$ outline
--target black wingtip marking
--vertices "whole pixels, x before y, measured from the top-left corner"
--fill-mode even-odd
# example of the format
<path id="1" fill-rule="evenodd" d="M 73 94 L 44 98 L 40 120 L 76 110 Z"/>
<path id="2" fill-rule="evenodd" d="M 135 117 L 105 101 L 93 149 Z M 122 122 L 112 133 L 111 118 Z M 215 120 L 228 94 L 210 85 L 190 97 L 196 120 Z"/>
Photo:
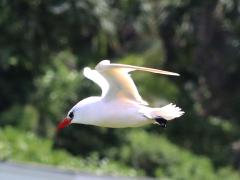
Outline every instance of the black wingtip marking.
<path id="1" fill-rule="evenodd" d="M 167 120 L 161 117 L 156 117 L 158 118 L 155 118 L 156 123 L 161 127 L 164 128 L 166 128 Z"/>

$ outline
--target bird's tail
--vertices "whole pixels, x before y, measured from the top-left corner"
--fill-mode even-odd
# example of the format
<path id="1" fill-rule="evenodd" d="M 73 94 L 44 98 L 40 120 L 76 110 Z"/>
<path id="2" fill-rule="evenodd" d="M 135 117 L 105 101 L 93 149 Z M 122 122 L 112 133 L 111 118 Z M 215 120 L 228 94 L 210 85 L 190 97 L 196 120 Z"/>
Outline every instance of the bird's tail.
<path id="1" fill-rule="evenodd" d="M 159 108 L 144 108 L 139 111 L 145 115 L 143 116 L 145 116 L 150 119 L 155 119 L 162 118 L 168 121 L 174 119 L 183 115 L 184 113 L 185 112 L 180 109 L 182 108 L 180 108 L 175 105 L 171 103 L 163 107 Z"/>

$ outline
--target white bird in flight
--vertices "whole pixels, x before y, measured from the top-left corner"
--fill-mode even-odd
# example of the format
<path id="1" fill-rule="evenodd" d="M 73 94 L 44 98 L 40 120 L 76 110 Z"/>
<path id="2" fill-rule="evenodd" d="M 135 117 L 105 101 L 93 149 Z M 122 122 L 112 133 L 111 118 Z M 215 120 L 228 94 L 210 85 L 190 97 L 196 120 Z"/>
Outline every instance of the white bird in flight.
<path id="1" fill-rule="evenodd" d="M 83 72 L 84 76 L 97 84 L 102 89 L 102 95 L 89 97 L 82 100 L 72 107 L 65 118 L 58 124 L 58 129 L 61 129 L 73 123 L 92 125 L 104 127 L 114 128 L 137 127 L 153 123 L 159 124 L 162 127 L 166 127 L 167 120 L 168 121 L 181 116 L 185 113 L 178 107 L 177 107 L 171 103 L 161 108 L 157 108 L 149 107 L 147 102 L 142 99 L 132 79 L 129 74 L 129 72 L 137 70 L 161 74 L 179 76 L 177 73 L 171 72 L 150 68 L 129 65 L 121 64 L 114 64 L 107 60 L 103 60 L 95 66 L 95 70 L 90 69 L 89 67 L 85 67 Z"/>

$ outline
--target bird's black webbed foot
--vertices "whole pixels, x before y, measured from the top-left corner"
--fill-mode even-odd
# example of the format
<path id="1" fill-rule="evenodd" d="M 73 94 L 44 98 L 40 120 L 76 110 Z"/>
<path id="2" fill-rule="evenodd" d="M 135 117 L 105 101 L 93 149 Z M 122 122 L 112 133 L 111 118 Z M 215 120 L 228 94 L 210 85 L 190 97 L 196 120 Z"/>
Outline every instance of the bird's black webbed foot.
<path id="1" fill-rule="evenodd" d="M 157 117 L 156 119 L 155 117 L 155 121 L 160 127 L 165 128 L 166 128 L 167 120 L 165 120 L 165 119 L 161 117 Z"/>

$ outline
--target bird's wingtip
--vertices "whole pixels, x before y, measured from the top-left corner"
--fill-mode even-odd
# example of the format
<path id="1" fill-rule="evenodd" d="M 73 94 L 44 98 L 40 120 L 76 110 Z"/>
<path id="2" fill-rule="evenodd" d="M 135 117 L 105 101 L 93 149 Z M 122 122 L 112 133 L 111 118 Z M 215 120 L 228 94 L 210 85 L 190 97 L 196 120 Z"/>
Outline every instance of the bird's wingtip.
<path id="1" fill-rule="evenodd" d="M 181 75 L 179 73 L 171 72 L 167 72 L 166 75 L 179 76 Z"/>
<path id="2" fill-rule="evenodd" d="M 101 60 L 98 64 L 99 65 L 107 65 L 111 63 L 110 60 L 104 59 L 105 60 Z"/>
<path id="3" fill-rule="evenodd" d="M 86 67 L 83 69 L 83 75 L 86 76 L 90 73 L 91 69 L 92 68 Z"/>
<path id="4" fill-rule="evenodd" d="M 110 60 L 104 60 L 100 61 L 96 66 L 95 69 L 97 70 L 101 70 L 104 66 L 109 65 L 111 64 Z"/>

